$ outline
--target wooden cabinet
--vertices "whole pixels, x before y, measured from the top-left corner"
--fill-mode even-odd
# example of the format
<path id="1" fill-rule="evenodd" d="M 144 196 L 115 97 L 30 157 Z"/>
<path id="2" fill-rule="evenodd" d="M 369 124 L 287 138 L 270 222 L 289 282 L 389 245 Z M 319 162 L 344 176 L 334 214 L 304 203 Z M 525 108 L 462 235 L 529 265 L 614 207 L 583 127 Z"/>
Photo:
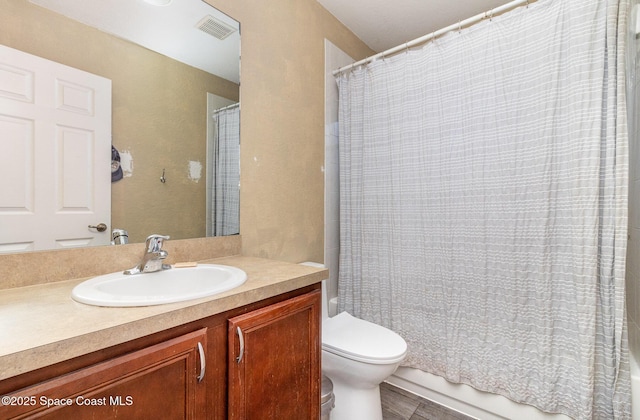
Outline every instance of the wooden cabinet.
<path id="1" fill-rule="evenodd" d="M 23 389 L 3 397 L 0 407 L 0 418 L 85 419 L 141 419 L 146 418 L 179 419 L 201 419 L 205 417 L 206 382 L 202 381 L 206 365 L 204 352 L 207 342 L 206 328 L 81 369 Z"/>
<path id="2" fill-rule="evenodd" d="M 8 404 L 0 404 L 0 419 L 23 418 L 72 419 L 229 419 L 314 419 L 319 417 L 320 369 L 320 283 L 227 311 L 14 377 L 0 381 L 0 396 L 9 396 Z M 244 355 L 240 363 L 235 362 L 239 349 L 237 327 L 241 328 L 244 341 Z M 205 357 L 205 364 L 201 359 L 201 348 Z M 228 332 L 232 327 L 235 335 Z"/>
<path id="3" fill-rule="evenodd" d="M 229 319 L 228 341 L 229 345 L 229 388 L 228 392 L 229 408 L 228 419 L 256 420 L 269 419 L 315 419 L 319 418 L 320 388 L 320 312 L 321 296 L 318 290 Z"/>

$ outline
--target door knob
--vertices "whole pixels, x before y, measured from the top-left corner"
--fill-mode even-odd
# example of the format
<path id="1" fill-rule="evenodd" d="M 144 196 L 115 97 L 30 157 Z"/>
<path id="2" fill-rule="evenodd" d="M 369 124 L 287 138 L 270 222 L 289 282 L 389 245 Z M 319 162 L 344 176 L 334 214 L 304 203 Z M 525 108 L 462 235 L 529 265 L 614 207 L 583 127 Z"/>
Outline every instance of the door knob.
<path id="1" fill-rule="evenodd" d="M 99 232 L 103 232 L 107 230 L 107 225 L 104 223 L 100 223 L 97 225 L 89 225 L 88 227 L 92 229 L 96 229 Z"/>

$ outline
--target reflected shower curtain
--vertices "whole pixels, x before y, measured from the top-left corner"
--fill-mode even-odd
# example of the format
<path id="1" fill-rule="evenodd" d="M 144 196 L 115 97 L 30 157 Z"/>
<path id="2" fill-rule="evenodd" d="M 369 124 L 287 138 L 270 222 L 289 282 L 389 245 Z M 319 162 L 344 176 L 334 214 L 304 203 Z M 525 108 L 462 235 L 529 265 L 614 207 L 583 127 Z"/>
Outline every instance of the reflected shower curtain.
<path id="1" fill-rule="evenodd" d="M 541 0 L 468 28 L 448 34 L 418 49 L 382 59 L 338 77 L 340 104 L 341 249 L 339 281 L 339 308 L 393 329 L 405 338 L 410 348 L 405 364 L 551 412 L 583 419 L 630 418 L 630 404 L 624 287 L 627 217 L 627 142 L 624 88 L 624 42 L 627 1 Z"/>
<path id="2" fill-rule="evenodd" d="M 213 200 L 209 217 L 214 217 L 207 226 L 211 226 L 212 232 L 208 232 L 208 236 L 217 236 L 239 234 L 239 209 L 240 193 L 239 189 L 240 177 L 240 113 L 239 104 L 228 106 L 214 112 L 215 132 L 212 151 L 212 155 L 209 160 L 212 164 L 214 173 L 212 188 L 214 192 L 212 196 Z"/>

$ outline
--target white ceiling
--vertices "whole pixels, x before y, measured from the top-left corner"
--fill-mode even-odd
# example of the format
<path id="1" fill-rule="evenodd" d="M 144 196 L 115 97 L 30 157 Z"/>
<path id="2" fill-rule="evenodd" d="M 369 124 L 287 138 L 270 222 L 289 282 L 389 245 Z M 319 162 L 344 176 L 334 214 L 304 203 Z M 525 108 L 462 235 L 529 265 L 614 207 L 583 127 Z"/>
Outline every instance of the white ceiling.
<path id="1" fill-rule="evenodd" d="M 512 0 L 460 0 L 456 1 L 448 0 L 316 0 L 372 49 L 376 52 L 381 52 L 489 10 L 510 2 Z"/>
<path id="2" fill-rule="evenodd" d="M 201 0 L 178 0 L 165 7 L 153 6 L 141 0 L 29 0 L 35 4 L 41 6 L 85 24 L 136 43 L 147 48 L 239 84 L 240 35 L 238 30 L 223 40 L 218 39 L 196 28 L 197 24 L 205 17 L 210 15 L 229 25 L 239 28 L 239 23 L 209 5 Z"/>
<path id="3" fill-rule="evenodd" d="M 220 12 L 201 0 L 178 0 L 165 7 L 152 6 L 142 0 L 29 0 L 33 3 L 107 32 L 132 41 L 151 49 L 232 81 L 239 83 L 239 66 L 240 36 L 239 31 L 221 41 L 195 28 L 200 19 L 207 15 L 211 15 L 229 24 L 239 27 L 238 22 Z M 316 0 L 374 51 L 381 52 L 460 21 L 507 3 L 512 0 L 465 0 L 461 1 L 443 0 Z"/>

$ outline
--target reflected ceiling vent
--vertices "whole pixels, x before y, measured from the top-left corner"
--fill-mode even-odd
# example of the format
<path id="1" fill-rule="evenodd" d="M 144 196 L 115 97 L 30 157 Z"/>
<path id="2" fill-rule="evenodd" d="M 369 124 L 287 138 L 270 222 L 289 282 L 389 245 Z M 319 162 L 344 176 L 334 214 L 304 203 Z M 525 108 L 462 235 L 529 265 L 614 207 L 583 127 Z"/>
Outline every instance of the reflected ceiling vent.
<path id="1" fill-rule="evenodd" d="M 236 31 L 236 28 L 229 25 L 220 20 L 213 17 L 209 15 L 207 15 L 197 23 L 196 27 L 202 31 L 218 39 L 223 40 Z"/>

